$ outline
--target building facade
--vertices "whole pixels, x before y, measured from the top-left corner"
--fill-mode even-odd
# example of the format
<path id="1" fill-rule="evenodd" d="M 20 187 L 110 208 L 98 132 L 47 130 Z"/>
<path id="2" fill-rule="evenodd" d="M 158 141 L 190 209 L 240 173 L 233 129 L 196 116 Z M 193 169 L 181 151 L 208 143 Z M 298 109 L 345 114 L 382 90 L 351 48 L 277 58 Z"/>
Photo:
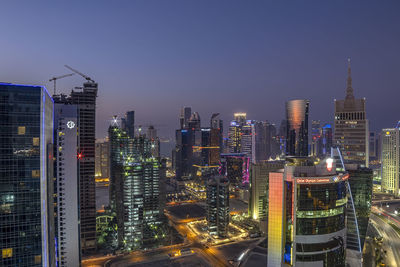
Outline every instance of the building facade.
<path id="1" fill-rule="evenodd" d="M 228 236 L 229 216 L 229 180 L 223 176 L 214 176 L 208 180 L 207 185 L 207 218 L 208 230 L 211 235 L 216 235 L 221 238 L 224 238 Z"/>
<path id="2" fill-rule="evenodd" d="M 78 153 L 78 130 L 79 126 L 78 115 L 78 109 L 76 105 L 64 104 L 55 104 L 54 133 L 54 150 L 55 162 L 54 166 L 55 182 L 54 186 L 55 198 L 55 213 L 57 215 L 55 220 L 57 266 L 64 267 L 71 267 L 80 266 L 81 257 L 80 238 L 79 201 L 79 196 L 78 161 L 81 160 Z"/>
<path id="3" fill-rule="evenodd" d="M 286 131 L 287 131 L 286 138 L 286 155 L 291 156 L 308 156 L 308 126 L 309 104 L 309 100 L 292 100 L 287 102 L 286 103 L 286 120 L 287 124 Z"/>
<path id="4" fill-rule="evenodd" d="M 95 145 L 95 174 L 96 180 L 102 181 L 106 181 L 110 176 L 110 168 L 109 155 L 110 151 L 109 146 L 109 141 L 107 140 L 101 139 L 97 139 Z"/>
<path id="5" fill-rule="evenodd" d="M 381 176 L 382 174 L 381 187 L 383 192 L 390 193 L 399 196 L 400 192 L 399 184 L 400 180 L 400 128 L 389 128 L 387 129 L 383 129 L 381 133 L 381 163 L 382 169 Z"/>
<path id="6" fill-rule="evenodd" d="M 361 99 L 356 99 L 353 92 L 352 83 L 350 62 L 349 60 L 347 84 L 346 92 L 346 96 L 344 100 L 335 100 L 334 104 L 335 108 L 334 127 L 334 146 L 340 147 L 345 163 L 353 163 L 368 167 L 369 161 L 369 130 L 368 121 L 366 117 L 366 102 L 365 98 Z"/>
<path id="7" fill-rule="evenodd" d="M 21 266 L 25 267 L 40 266 L 56 266 L 55 260 L 55 247 L 53 189 L 54 184 L 53 177 L 53 102 L 46 89 L 40 86 L 19 85 L 0 83 L 0 122 L 1 126 L 0 137 L 0 156 L 1 160 L 0 177 L 0 248 L 2 256 L 0 260 L 0 266 Z"/>
<path id="8" fill-rule="evenodd" d="M 268 238 L 268 266 L 345 266 L 346 218 L 347 190 L 345 184 L 349 174 L 336 174 L 334 159 L 324 160 L 317 164 L 310 158 L 304 157 L 288 157 L 284 170 L 269 173 L 269 191 L 274 193 L 269 193 Z"/>

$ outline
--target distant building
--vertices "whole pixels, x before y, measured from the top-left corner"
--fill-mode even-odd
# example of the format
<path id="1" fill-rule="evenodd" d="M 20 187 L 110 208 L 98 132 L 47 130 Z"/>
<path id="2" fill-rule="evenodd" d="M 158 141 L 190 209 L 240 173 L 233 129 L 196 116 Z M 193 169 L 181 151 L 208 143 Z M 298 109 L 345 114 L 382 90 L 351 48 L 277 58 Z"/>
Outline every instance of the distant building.
<path id="1" fill-rule="evenodd" d="M 309 100 L 292 100 L 287 102 L 286 103 L 286 119 L 287 123 L 286 146 L 286 155 L 291 156 L 308 156 L 308 124 L 309 104 Z"/>
<path id="2" fill-rule="evenodd" d="M 363 166 L 368 167 L 369 161 L 369 132 L 368 121 L 366 118 L 365 98 L 361 99 L 356 99 L 353 93 L 350 62 L 349 59 L 346 97 L 344 100 L 335 100 L 335 112 L 334 145 L 339 147 L 342 153 L 345 163 L 353 163 L 360 164 Z"/>
<path id="3" fill-rule="evenodd" d="M 325 123 L 321 130 L 321 134 L 319 150 L 318 156 L 321 158 L 323 158 L 330 154 L 331 149 L 333 145 L 332 137 L 333 135 L 332 128 L 331 124 Z"/>
<path id="4" fill-rule="evenodd" d="M 377 144 L 375 134 L 375 132 L 369 132 L 369 156 L 370 160 L 375 160 L 377 157 Z"/>
<path id="5" fill-rule="evenodd" d="M 187 129 L 188 127 L 188 122 L 190 118 L 192 112 L 191 111 L 191 107 L 183 107 L 181 110 L 180 119 L 179 117 L 180 123 L 180 129 Z"/>
<path id="6" fill-rule="evenodd" d="M 347 197 L 346 182 L 349 174 L 336 174 L 335 163 L 332 159 L 323 161 L 316 165 L 311 158 L 303 157 L 287 157 L 287 162 L 284 170 L 269 173 L 269 193 L 268 232 L 268 266 L 282 266 L 286 264 L 293 266 L 345 266 L 345 254 L 346 231 L 345 225 Z"/>
<path id="7" fill-rule="evenodd" d="M 229 216 L 229 183 L 228 179 L 222 176 L 216 176 L 209 179 L 207 183 L 207 220 L 209 233 L 212 235 L 216 235 L 219 237 L 223 238 L 228 236 Z"/>
<path id="8" fill-rule="evenodd" d="M 311 127 L 311 137 L 310 152 L 310 156 L 318 157 L 320 149 L 321 145 L 321 128 L 320 121 L 318 120 L 312 120 Z"/>
<path id="9" fill-rule="evenodd" d="M 78 113 L 78 109 L 76 105 L 66 104 L 55 104 L 54 117 L 54 154 L 55 158 L 54 167 L 54 174 L 55 178 L 54 189 L 56 206 L 55 207 L 55 230 L 57 246 L 56 245 L 57 266 L 64 267 L 71 267 L 80 266 L 81 257 L 80 236 L 79 203 L 79 190 L 78 161 L 83 160 L 78 151 L 78 130 L 79 126 Z"/>
<path id="10" fill-rule="evenodd" d="M 133 111 L 127 111 L 124 118 L 121 118 L 121 128 L 127 133 L 129 137 L 134 138 L 135 136 L 135 112 Z"/>
<path id="11" fill-rule="evenodd" d="M 242 128 L 244 124 L 245 126 L 246 120 L 246 113 L 235 113 L 234 116 L 234 120 L 230 122 L 230 125 L 228 131 L 228 149 L 229 153 L 241 153 L 242 151 L 241 144 L 242 146 L 241 138 L 242 140 Z"/>
<path id="12" fill-rule="evenodd" d="M 2 161 L 0 171 L 0 227 L 1 231 L 0 240 L 1 257 L 0 266 L 20 266 L 25 267 L 56 266 L 53 193 L 53 102 L 46 89 L 40 86 L 20 85 L 0 83 L 0 121 L 1 125 L 0 138 L 0 156 Z"/>
<path id="13" fill-rule="evenodd" d="M 146 138 L 150 140 L 151 144 L 151 153 L 153 156 L 154 157 L 159 158 L 160 156 L 160 140 L 158 136 L 157 135 L 157 130 L 153 127 L 155 126 L 149 126 L 147 131 Z"/>
<path id="14" fill-rule="evenodd" d="M 221 165 L 219 169 L 219 173 L 227 177 L 232 186 L 238 186 L 244 184 L 249 184 L 249 176 L 250 160 L 245 153 L 228 153 L 226 154 L 221 154 Z"/>
<path id="15" fill-rule="evenodd" d="M 381 157 L 382 167 L 382 178 L 381 183 L 382 191 L 393 194 L 399 197 L 400 193 L 399 183 L 400 177 L 400 127 L 393 128 L 383 129 L 381 133 L 381 147 L 382 153 Z"/>
<path id="16" fill-rule="evenodd" d="M 105 179 L 109 179 L 110 175 L 110 171 L 109 152 L 110 154 L 109 148 L 109 144 L 108 140 L 101 139 L 97 139 L 95 145 L 95 174 L 96 178 Z"/>

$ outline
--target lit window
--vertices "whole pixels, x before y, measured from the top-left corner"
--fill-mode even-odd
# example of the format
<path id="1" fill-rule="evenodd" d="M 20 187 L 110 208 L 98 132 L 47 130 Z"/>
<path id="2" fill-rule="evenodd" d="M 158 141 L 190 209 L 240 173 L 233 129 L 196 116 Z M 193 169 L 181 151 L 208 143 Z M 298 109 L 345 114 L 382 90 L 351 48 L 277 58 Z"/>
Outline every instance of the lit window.
<path id="1" fill-rule="evenodd" d="M 34 137 L 33 140 L 33 146 L 39 146 L 39 138 L 38 137 Z"/>
<path id="2" fill-rule="evenodd" d="M 26 131 L 26 127 L 24 126 L 19 126 L 18 129 L 18 135 L 25 135 Z"/>
<path id="3" fill-rule="evenodd" d="M 36 264 L 40 264 L 42 261 L 42 256 L 40 255 L 36 255 L 34 258 L 34 263 Z"/>
<path id="4" fill-rule="evenodd" d="M 2 249 L 2 258 L 9 258 L 13 256 L 13 249 L 11 248 L 4 248 L 6 249 Z"/>
<path id="5" fill-rule="evenodd" d="M 35 178 L 39 178 L 40 176 L 40 170 L 32 170 L 32 177 Z"/>

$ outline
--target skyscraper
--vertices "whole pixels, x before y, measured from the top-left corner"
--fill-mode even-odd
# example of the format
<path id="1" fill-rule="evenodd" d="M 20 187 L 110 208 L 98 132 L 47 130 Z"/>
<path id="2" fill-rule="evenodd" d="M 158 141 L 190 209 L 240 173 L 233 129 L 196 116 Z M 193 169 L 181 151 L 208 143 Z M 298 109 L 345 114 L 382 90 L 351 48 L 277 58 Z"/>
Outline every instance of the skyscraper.
<path id="1" fill-rule="evenodd" d="M 241 144 L 242 132 L 242 128 L 244 124 L 245 126 L 246 120 L 246 113 L 235 113 L 234 116 L 234 120 L 230 122 L 230 125 L 228 131 L 228 149 L 229 153 L 241 153 L 242 151 Z"/>
<path id="2" fill-rule="evenodd" d="M 165 177 L 165 164 L 151 155 L 151 141 L 143 136 L 139 136 L 132 138 L 116 124 L 112 124 L 109 129 L 109 133 L 111 153 L 110 201 L 112 209 L 116 211 L 117 224 L 118 228 L 118 240 L 119 246 L 127 250 L 131 250 L 141 248 L 145 242 L 150 242 L 154 237 L 152 235 L 151 226 L 160 225 L 163 216 L 164 198 L 162 186 L 165 182 L 161 179 Z"/>
<path id="3" fill-rule="evenodd" d="M 109 141 L 106 139 L 97 139 L 95 145 L 95 174 L 96 178 L 105 179 L 109 178 L 110 176 L 110 172 L 109 151 Z"/>
<path id="4" fill-rule="evenodd" d="M 311 127 L 311 139 L 310 152 L 310 156 L 318 156 L 321 144 L 321 132 L 320 121 L 318 120 L 312 120 Z"/>
<path id="5" fill-rule="evenodd" d="M 392 128 L 383 129 L 381 133 L 381 145 L 382 179 L 382 191 L 393 194 L 399 197 L 400 193 L 399 183 L 400 181 L 400 127 Z"/>
<path id="6" fill-rule="evenodd" d="M 54 121 L 54 129 L 55 143 L 54 150 L 55 162 L 54 166 L 55 182 L 54 186 L 55 200 L 56 205 L 55 210 L 56 217 L 55 224 L 56 233 L 57 265 L 61 267 L 71 267 L 80 266 L 81 255 L 80 246 L 80 231 L 79 208 L 79 193 L 78 162 L 81 158 L 78 153 L 78 130 L 79 126 L 78 115 L 78 109 L 76 105 L 64 104 L 55 104 Z"/>
<path id="7" fill-rule="evenodd" d="M 188 122 L 192 113 L 191 111 L 191 107 L 182 107 L 180 117 L 180 129 L 184 129 L 188 128 Z"/>
<path id="8" fill-rule="evenodd" d="M 0 230 L 1 266 L 24 266 L 28 267 L 37 266 L 55 266 L 55 260 L 53 186 L 53 101 L 44 87 L 38 86 L 20 85 L 0 83 L 0 121 L 1 125 L 0 138 L 0 155 L 1 159 L 0 178 Z"/>
<path id="9" fill-rule="evenodd" d="M 282 266 L 286 263 L 293 266 L 345 266 L 345 250 L 346 230 L 345 226 L 347 197 L 346 184 L 349 174 L 337 174 L 335 168 L 335 161 L 331 158 L 323 161 L 316 165 L 311 158 L 299 157 L 287 157 L 287 162 L 283 171 L 271 172 L 269 176 L 269 202 L 268 225 L 268 266 Z"/>
<path id="10" fill-rule="evenodd" d="M 343 100 L 335 100 L 335 110 L 334 141 L 334 145 L 339 147 L 342 153 L 345 163 L 356 163 L 368 167 L 369 161 L 369 134 L 368 121 L 366 118 L 365 98 L 361 99 L 356 99 L 353 92 L 350 61 L 350 58 L 348 61 L 348 72 L 346 92 L 346 98 Z"/>
<path id="11" fill-rule="evenodd" d="M 79 200 L 80 206 L 81 238 L 81 246 L 83 254 L 84 253 L 96 250 L 96 212 L 95 189 L 95 141 L 96 101 L 98 88 L 98 84 L 92 81 L 88 81 L 83 84 L 83 88 L 77 88 L 71 92 L 69 98 L 64 95 L 58 96 L 53 96 L 56 103 L 64 103 L 77 105 L 78 109 L 79 130 L 78 128 L 79 140 L 78 139 L 79 146 L 78 153 L 80 157 L 78 169 L 79 173 L 79 190 L 80 196 Z"/>
<path id="12" fill-rule="evenodd" d="M 286 155 L 291 156 L 308 156 L 308 124 L 309 104 L 309 100 L 292 100 L 287 102 L 286 103 L 286 113 L 287 129 L 286 141 Z"/>
<path id="13" fill-rule="evenodd" d="M 209 179 L 207 183 L 207 220 L 209 233 L 212 235 L 216 235 L 219 237 L 227 237 L 228 232 L 229 220 L 229 183 L 228 179 L 223 176 L 214 176 Z"/>
<path id="14" fill-rule="evenodd" d="M 332 141 L 332 128 L 331 124 L 325 123 L 321 130 L 320 149 L 318 155 L 319 153 L 319 157 L 323 158 L 327 155 L 329 155 L 333 144 Z"/>
<path id="15" fill-rule="evenodd" d="M 150 140 L 151 144 L 151 154 L 154 156 L 152 157 L 159 158 L 160 156 L 160 140 L 158 136 L 157 135 L 157 130 L 153 127 L 155 126 L 150 125 L 148 128 L 146 135 L 146 138 Z"/>

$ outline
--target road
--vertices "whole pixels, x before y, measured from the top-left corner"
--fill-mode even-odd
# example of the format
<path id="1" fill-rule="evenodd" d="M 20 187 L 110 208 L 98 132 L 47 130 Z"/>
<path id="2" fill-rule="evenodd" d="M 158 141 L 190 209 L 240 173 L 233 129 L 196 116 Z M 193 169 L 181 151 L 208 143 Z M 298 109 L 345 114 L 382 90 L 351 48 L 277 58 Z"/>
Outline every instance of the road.
<path id="1" fill-rule="evenodd" d="M 370 223 L 372 223 L 379 233 L 383 238 L 383 246 L 382 244 L 383 249 L 387 251 L 387 256 L 386 261 L 389 267 L 398 267 L 400 263 L 400 235 L 387 223 L 379 217 L 371 213 L 370 219 Z"/>

